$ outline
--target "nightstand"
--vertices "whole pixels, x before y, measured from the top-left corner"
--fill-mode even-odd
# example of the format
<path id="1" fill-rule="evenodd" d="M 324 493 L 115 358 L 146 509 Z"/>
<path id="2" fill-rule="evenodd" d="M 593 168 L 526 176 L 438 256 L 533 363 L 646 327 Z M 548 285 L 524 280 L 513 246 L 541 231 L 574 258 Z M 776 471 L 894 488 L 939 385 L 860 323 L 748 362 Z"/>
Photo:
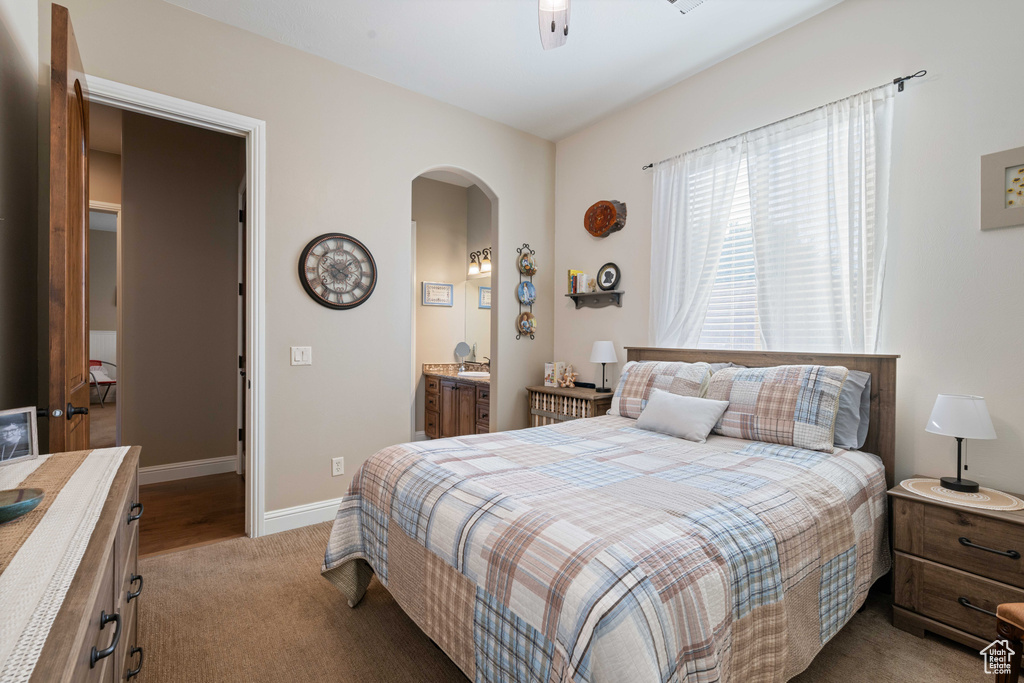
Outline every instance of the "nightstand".
<path id="1" fill-rule="evenodd" d="M 926 630 L 980 650 L 996 638 L 996 606 L 1002 603 L 1024 602 L 1024 511 L 1005 512 L 970 508 L 924 498 L 898 485 L 888 492 L 892 503 L 894 562 L 894 592 L 893 625 L 922 637 Z"/>
<path id="2" fill-rule="evenodd" d="M 527 387 L 531 420 L 530 427 L 536 427 L 571 420 L 605 415 L 610 408 L 613 394 L 610 392 L 600 393 L 593 389 L 570 387 L 565 388 L 544 386 Z"/>

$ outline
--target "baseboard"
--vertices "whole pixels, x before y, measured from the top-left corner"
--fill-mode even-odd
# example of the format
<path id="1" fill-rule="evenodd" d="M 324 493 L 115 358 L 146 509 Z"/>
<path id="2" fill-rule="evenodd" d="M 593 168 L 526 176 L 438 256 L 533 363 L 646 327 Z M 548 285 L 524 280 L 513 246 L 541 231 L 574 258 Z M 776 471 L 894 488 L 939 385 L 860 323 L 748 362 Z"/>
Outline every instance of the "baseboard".
<path id="1" fill-rule="evenodd" d="M 425 431 L 416 431 L 413 436 L 413 442 L 419 441 L 423 441 L 427 440 L 427 437 Z"/>
<path id="2" fill-rule="evenodd" d="M 143 485 L 204 476 L 236 471 L 237 463 L 237 455 L 199 460 L 187 461 L 139 468 L 139 484 Z"/>
<path id="3" fill-rule="evenodd" d="M 342 499 L 337 498 L 266 512 L 264 516 L 263 534 L 268 535 L 332 520 L 335 518 Z"/>

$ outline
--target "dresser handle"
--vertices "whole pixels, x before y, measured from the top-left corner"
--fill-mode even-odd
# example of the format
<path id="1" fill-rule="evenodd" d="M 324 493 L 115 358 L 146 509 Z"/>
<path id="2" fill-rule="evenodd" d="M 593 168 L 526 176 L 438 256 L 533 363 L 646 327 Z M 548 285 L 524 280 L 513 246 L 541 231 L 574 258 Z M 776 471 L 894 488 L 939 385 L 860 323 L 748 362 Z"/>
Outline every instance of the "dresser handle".
<path id="1" fill-rule="evenodd" d="M 115 630 L 111 644 L 106 649 L 98 650 L 94 645 L 91 650 L 90 661 L 90 668 L 93 668 L 98 661 L 111 655 L 115 650 L 119 642 L 121 631 L 121 619 L 119 614 L 108 614 L 104 611 L 101 611 L 100 622 L 100 630 L 102 631 L 106 624 L 113 621 L 115 625 Z"/>
<path id="2" fill-rule="evenodd" d="M 961 545 L 993 553 L 995 554 L 1013 559 L 1020 559 L 1021 556 L 1019 552 L 1015 550 L 1011 550 L 1003 551 L 975 544 L 965 537 L 960 537 L 958 540 Z"/>
<path id="3" fill-rule="evenodd" d="M 138 583 L 138 590 L 134 591 L 128 590 L 126 602 L 129 603 L 140 595 L 143 589 L 144 583 L 142 575 L 136 574 L 133 573 L 130 580 L 130 584 Z"/>
<path id="4" fill-rule="evenodd" d="M 130 652 L 129 657 L 133 657 L 137 652 L 139 656 L 137 667 L 126 672 L 125 680 L 129 680 L 139 674 L 143 665 L 144 653 L 142 647 L 133 647 Z"/>
<path id="5" fill-rule="evenodd" d="M 990 616 L 994 618 L 998 616 L 996 613 L 979 607 L 972 604 L 967 598 L 963 597 L 959 597 L 958 600 L 959 604 L 970 609 L 983 613 Z"/>
<path id="6" fill-rule="evenodd" d="M 139 502 L 134 502 L 131 506 L 129 511 L 130 513 L 126 523 L 129 524 L 132 522 L 140 519 L 144 511 L 144 505 Z M 138 514 L 130 514 L 137 509 L 139 510 Z"/>

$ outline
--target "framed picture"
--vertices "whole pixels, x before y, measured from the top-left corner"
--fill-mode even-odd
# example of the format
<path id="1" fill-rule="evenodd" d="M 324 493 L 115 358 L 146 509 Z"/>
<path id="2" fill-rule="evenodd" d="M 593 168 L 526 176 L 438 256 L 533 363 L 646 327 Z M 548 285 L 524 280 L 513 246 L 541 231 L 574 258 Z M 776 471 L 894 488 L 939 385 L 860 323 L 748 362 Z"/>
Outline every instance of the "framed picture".
<path id="1" fill-rule="evenodd" d="M 1024 226 L 1024 146 L 1002 152 L 981 156 L 981 230 L 987 230 L 1018 226 Z"/>
<path id="2" fill-rule="evenodd" d="M 429 282 L 422 281 L 422 306 L 440 306 L 453 307 L 453 284 Z"/>
<path id="3" fill-rule="evenodd" d="M 32 458 L 39 455 L 38 446 L 38 436 L 35 406 L 16 409 L 0 411 L 0 465 Z"/>
<path id="4" fill-rule="evenodd" d="M 491 309 L 491 287 L 479 287 L 479 292 L 478 309 Z"/>

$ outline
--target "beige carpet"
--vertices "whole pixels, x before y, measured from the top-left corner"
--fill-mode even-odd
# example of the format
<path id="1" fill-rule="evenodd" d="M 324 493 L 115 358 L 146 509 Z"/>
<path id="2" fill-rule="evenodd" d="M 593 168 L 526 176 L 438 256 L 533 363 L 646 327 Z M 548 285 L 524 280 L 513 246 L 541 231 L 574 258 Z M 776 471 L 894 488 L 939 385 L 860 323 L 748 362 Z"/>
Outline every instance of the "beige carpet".
<path id="1" fill-rule="evenodd" d="M 323 524 L 253 540 L 239 539 L 139 560 L 146 582 L 141 607 L 139 640 L 145 651 L 143 683 L 203 683 L 336 681 L 353 683 L 467 681 L 450 660 L 407 618 L 385 589 L 374 580 L 362 603 L 353 611 L 339 592 L 319 575 L 319 570 L 330 524 Z M 912 681 L 992 681 L 982 673 L 981 660 L 967 649 L 938 638 L 919 639 L 890 626 L 885 599 L 879 595 L 828 645 L 807 671 L 795 680 L 801 683 L 904 683 Z"/>

